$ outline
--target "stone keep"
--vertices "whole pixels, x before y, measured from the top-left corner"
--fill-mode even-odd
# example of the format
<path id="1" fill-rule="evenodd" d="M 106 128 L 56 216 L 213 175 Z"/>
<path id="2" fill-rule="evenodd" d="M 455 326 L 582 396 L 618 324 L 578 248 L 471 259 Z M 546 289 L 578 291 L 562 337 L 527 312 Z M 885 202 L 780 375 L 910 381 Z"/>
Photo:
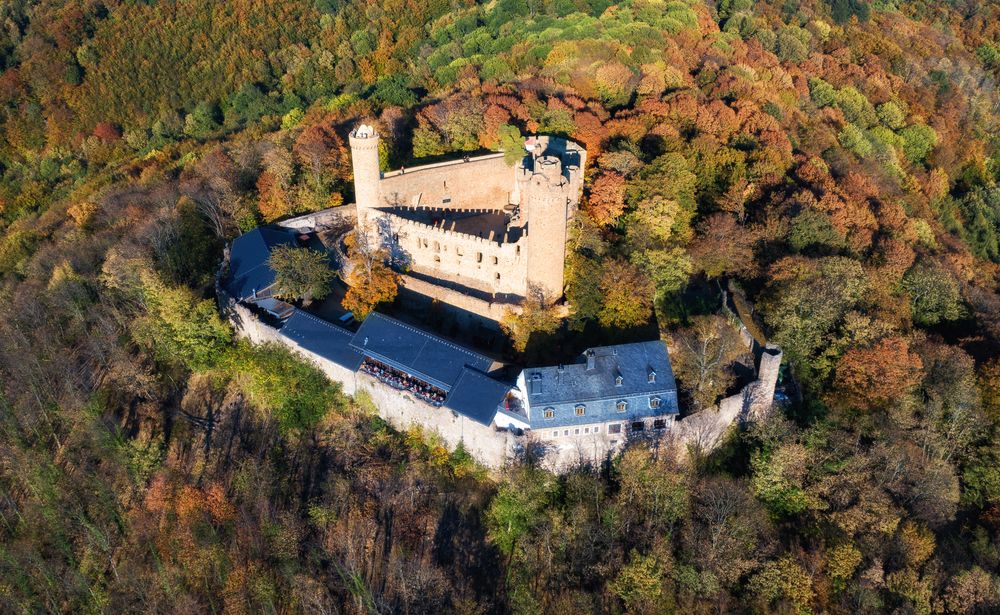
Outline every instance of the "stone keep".
<path id="1" fill-rule="evenodd" d="M 501 152 L 381 173 L 378 160 L 379 138 L 375 128 L 361 124 L 350 134 L 359 230 L 391 251 L 424 286 L 437 286 L 423 293 L 494 320 L 504 304 L 515 305 L 538 292 L 546 303 L 556 303 L 563 294 L 565 254 L 568 224 L 577 207 L 582 187 L 586 152 L 581 146 L 561 138 L 533 137 L 526 140 L 524 157 L 511 168 Z"/>

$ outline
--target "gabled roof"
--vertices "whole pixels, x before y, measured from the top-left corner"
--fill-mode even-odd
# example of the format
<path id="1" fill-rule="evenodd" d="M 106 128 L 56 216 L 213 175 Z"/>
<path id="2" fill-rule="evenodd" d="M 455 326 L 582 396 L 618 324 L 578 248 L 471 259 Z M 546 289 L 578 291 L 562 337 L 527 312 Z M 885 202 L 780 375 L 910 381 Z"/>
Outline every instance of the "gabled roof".
<path id="1" fill-rule="evenodd" d="M 296 309 L 281 328 L 281 333 L 301 347 L 352 371 L 356 371 L 360 366 L 363 357 L 361 353 L 351 347 L 350 342 L 354 333 L 312 315 L 302 310 Z"/>
<path id="2" fill-rule="evenodd" d="M 511 387 L 486 375 L 476 369 L 464 368 L 460 374 L 445 402 L 446 407 L 477 422 L 488 426 L 492 423 L 498 409 L 503 403 Z"/>
<path id="3" fill-rule="evenodd" d="M 373 311 L 365 320 L 351 342 L 351 347 L 367 356 L 414 376 L 447 392 L 457 383 L 465 368 L 470 367 L 483 372 L 488 372 L 493 363 L 491 359 L 431 334 Z"/>
<path id="4" fill-rule="evenodd" d="M 666 346 L 661 340 L 594 348 L 582 354 L 571 365 L 525 368 L 524 373 L 527 401 L 534 408 L 543 405 L 584 402 L 602 399 L 658 394 L 677 390 Z M 593 367 L 588 369 L 587 355 L 593 353 Z M 656 374 L 650 383 L 650 373 Z M 621 376 L 621 385 L 616 383 Z"/>
<path id="5" fill-rule="evenodd" d="M 267 226 L 257 228 L 235 239 L 230 250 L 229 273 L 225 288 L 236 300 L 244 300 L 253 296 L 255 292 L 261 292 L 274 284 L 275 274 L 268 264 L 271 250 L 280 245 L 296 245 L 296 234 L 294 230 L 278 227 Z"/>

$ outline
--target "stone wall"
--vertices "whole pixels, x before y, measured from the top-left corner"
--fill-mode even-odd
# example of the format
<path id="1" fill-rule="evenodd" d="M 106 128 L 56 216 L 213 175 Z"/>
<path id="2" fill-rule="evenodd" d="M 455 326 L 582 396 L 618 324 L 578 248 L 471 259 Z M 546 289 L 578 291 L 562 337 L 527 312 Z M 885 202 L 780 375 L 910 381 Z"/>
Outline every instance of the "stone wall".
<path id="1" fill-rule="evenodd" d="M 493 302 L 477 298 L 457 290 L 451 289 L 410 276 L 404 275 L 401 281 L 402 286 L 414 292 L 452 306 L 458 309 L 490 320 L 499 323 L 509 309 L 519 313 L 521 309 L 519 305 L 501 302 Z"/>
<path id="2" fill-rule="evenodd" d="M 498 243 L 494 237 L 483 238 L 417 222 L 391 215 L 386 215 L 388 226 L 394 236 L 397 249 L 406 255 L 412 270 L 452 284 L 457 284 L 484 292 L 523 297 L 526 291 L 527 258 L 523 253 L 523 241 L 516 243 Z"/>
<path id="3" fill-rule="evenodd" d="M 241 304 L 231 304 L 225 307 L 238 334 L 256 344 L 271 343 L 282 344 L 312 363 L 334 382 L 340 383 L 345 394 L 352 395 L 363 389 L 371 398 L 380 416 L 396 428 L 404 430 L 412 426 L 419 426 L 429 433 L 436 434 L 451 450 L 461 444 L 482 464 L 492 468 L 502 467 L 514 454 L 514 446 L 519 439 L 510 432 L 502 431 L 479 424 L 445 408 L 435 408 L 407 394 L 386 385 L 366 374 L 352 371 L 303 348 L 276 329 L 260 321 L 248 308 Z"/>
<path id="4" fill-rule="evenodd" d="M 512 202 L 514 186 L 514 168 L 507 165 L 501 153 L 470 158 L 467 162 L 463 160 L 455 160 L 385 173 L 379 184 L 380 205 L 443 207 L 460 210 L 485 208 L 500 209 Z"/>
<path id="5" fill-rule="evenodd" d="M 517 439 L 511 432 L 501 431 L 480 424 L 443 407 L 436 408 L 388 386 L 366 374 L 360 373 L 356 375 L 358 389 L 368 393 L 382 418 L 398 429 L 404 430 L 412 426 L 418 426 L 428 432 L 438 435 L 451 450 L 460 444 L 482 464 L 492 468 L 501 468 L 513 455 L 513 447 Z"/>
<path id="6" fill-rule="evenodd" d="M 356 222 L 357 216 L 356 205 L 351 204 L 309 213 L 286 220 L 275 223 L 277 226 L 306 231 L 349 225 L 353 226 Z"/>

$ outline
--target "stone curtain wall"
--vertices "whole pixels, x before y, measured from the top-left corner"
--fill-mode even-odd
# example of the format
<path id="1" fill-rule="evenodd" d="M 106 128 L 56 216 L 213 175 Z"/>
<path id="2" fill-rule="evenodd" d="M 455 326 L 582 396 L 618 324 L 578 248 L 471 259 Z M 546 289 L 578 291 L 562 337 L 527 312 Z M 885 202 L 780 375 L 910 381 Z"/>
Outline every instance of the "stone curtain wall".
<path id="1" fill-rule="evenodd" d="M 235 304 L 226 308 L 238 334 L 256 344 L 271 343 L 282 344 L 312 363 L 330 379 L 342 385 L 344 393 L 352 396 L 359 390 L 366 391 L 377 409 L 379 416 L 401 431 L 416 426 L 438 436 L 453 451 L 460 443 L 482 464 L 492 468 L 502 467 L 514 454 L 513 447 L 517 439 L 512 433 L 493 429 L 470 420 L 443 407 L 435 408 L 387 385 L 366 374 L 354 372 L 301 347 L 278 330 L 262 322 L 244 305 Z"/>
<path id="2" fill-rule="evenodd" d="M 454 449 L 460 444 L 482 464 L 492 468 L 502 467 L 513 455 L 513 448 L 516 438 L 511 432 L 497 430 L 468 419 L 444 407 L 434 407 L 415 399 L 410 395 L 392 388 L 364 373 L 360 373 L 356 375 L 358 390 L 364 390 L 369 394 L 381 417 L 398 429 L 403 430 L 415 426 L 439 436 L 449 449 Z"/>
<path id="3" fill-rule="evenodd" d="M 511 202 L 514 185 L 514 167 L 507 166 L 502 153 L 470 158 L 468 162 L 456 160 L 385 173 L 379 185 L 381 206 L 410 206 L 441 207 L 460 210 L 471 209 L 502 209 Z M 442 202 L 447 198 L 452 200 L 448 203 Z"/>

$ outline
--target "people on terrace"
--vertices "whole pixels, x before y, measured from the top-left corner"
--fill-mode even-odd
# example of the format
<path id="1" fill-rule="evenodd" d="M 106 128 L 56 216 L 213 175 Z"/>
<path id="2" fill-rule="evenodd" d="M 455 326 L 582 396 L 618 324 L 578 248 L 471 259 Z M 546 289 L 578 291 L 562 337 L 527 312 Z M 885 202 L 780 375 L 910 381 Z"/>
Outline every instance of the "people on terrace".
<path id="1" fill-rule="evenodd" d="M 399 390 L 408 391 L 423 401 L 437 407 L 442 405 L 446 396 L 446 392 L 409 375 L 370 358 L 366 357 L 362 363 L 360 369 L 376 378 L 382 382 Z"/>

